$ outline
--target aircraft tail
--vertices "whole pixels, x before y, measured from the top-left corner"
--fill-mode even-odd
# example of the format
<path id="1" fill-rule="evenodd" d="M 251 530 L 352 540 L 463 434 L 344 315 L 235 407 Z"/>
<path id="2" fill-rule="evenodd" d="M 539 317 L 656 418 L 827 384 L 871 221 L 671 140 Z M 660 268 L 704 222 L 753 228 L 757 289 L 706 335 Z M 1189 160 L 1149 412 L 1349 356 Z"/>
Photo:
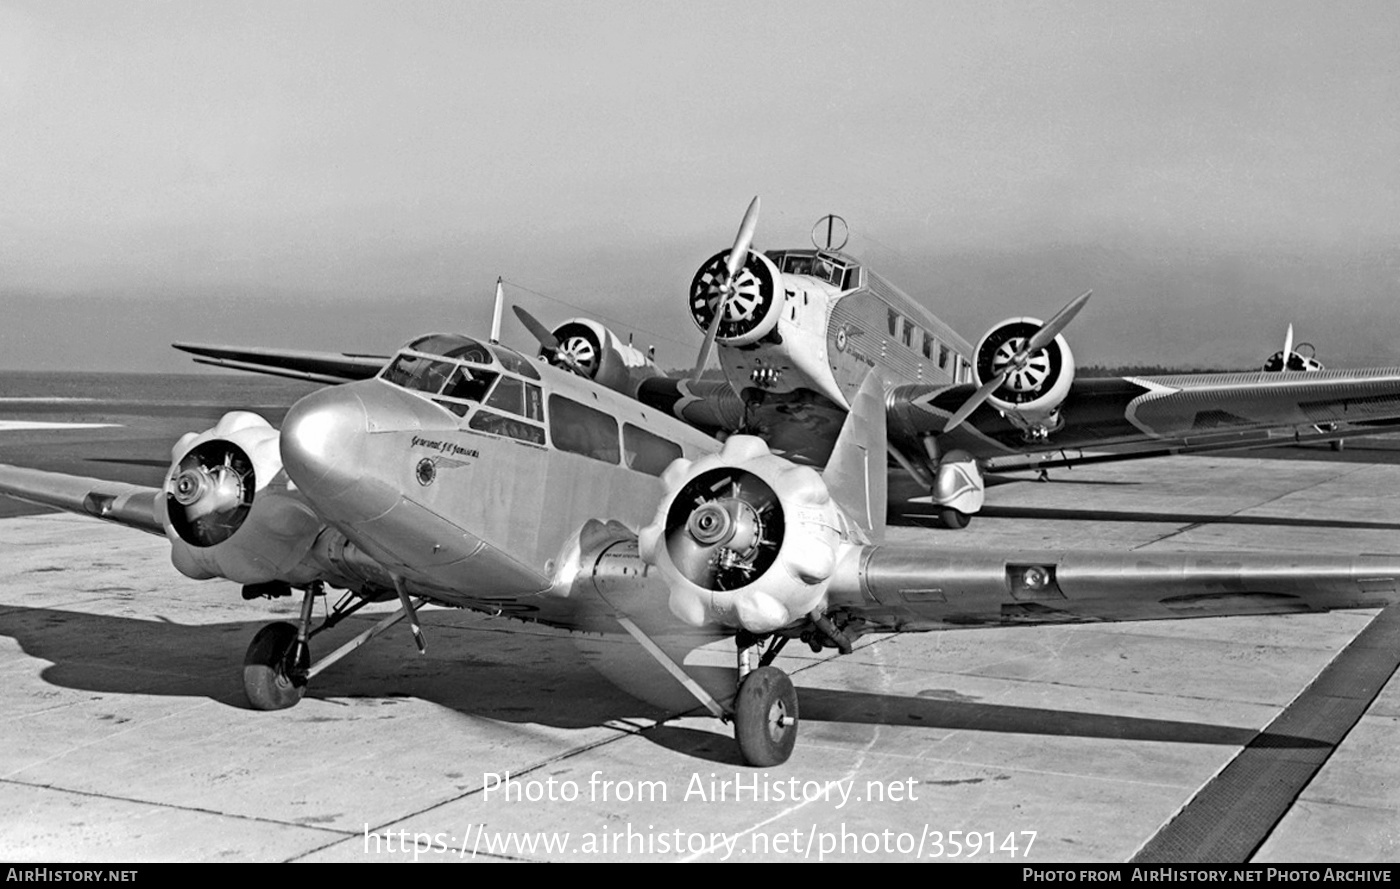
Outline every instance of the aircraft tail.
<path id="1" fill-rule="evenodd" d="M 831 495 L 845 512 L 854 519 L 874 542 L 883 541 L 887 503 L 887 450 L 885 381 L 878 370 L 871 369 L 857 394 L 822 475 Z"/>

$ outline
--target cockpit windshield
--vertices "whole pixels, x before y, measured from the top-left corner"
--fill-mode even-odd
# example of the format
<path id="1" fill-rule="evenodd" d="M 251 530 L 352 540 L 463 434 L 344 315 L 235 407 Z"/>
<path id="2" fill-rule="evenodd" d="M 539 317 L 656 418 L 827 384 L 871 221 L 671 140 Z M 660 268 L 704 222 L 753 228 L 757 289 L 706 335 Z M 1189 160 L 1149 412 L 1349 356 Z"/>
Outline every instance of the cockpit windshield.
<path id="1" fill-rule="evenodd" d="M 440 356 L 450 359 L 458 359 L 477 364 L 490 364 L 494 361 L 491 351 L 484 345 L 465 336 L 454 334 L 431 334 L 410 342 L 405 348 L 411 350 Z"/>
<path id="2" fill-rule="evenodd" d="M 825 252 L 792 251 L 775 254 L 769 254 L 784 274 L 802 275 L 817 278 L 844 290 L 858 286 L 859 267 Z"/>

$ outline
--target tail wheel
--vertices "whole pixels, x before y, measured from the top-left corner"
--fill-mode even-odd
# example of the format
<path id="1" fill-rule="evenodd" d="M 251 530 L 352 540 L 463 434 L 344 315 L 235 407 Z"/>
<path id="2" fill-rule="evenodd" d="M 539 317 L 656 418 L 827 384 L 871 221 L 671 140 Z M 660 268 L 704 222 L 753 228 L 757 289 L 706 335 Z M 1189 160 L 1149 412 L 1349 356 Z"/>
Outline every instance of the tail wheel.
<path id="1" fill-rule="evenodd" d="M 796 691 L 789 677 L 779 668 L 768 666 L 751 671 L 744 679 L 739 688 L 734 707 L 735 736 L 744 762 L 750 766 L 761 767 L 775 766 L 788 761 L 795 744 L 798 725 L 798 703 Z"/>
<path id="2" fill-rule="evenodd" d="M 941 524 L 947 529 L 958 530 L 965 528 L 969 525 L 971 518 L 969 514 L 952 507 L 944 507 L 939 510 L 938 517 Z"/>
<path id="3" fill-rule="evenodd" d="M 310 666 L 309 646 L 303 646 L 294 664 L 291 656 L 296 647 L 298 627 L 290 622 L 278 622 L 264 626 L 252 639 L 245 656 L 243 677 L 246 696 L 255 710 L 278 710 L 292 707 L 303 698 L 307 684 L 306 674 Z"/>

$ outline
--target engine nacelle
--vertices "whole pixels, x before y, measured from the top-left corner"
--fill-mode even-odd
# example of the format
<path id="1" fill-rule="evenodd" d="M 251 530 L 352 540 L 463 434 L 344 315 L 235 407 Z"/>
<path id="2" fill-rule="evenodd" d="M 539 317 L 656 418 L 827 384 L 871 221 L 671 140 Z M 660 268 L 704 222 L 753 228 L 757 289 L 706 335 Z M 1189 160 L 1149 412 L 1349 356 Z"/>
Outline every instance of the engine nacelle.
<path id="1" fill-rule="evenodd" d="M 246 585 L 278 580 L 297 585 L 316 578 L 318 571 L 306 557 L 323 526 L 318 516 L 288 485 L 279 450 L 279 433 L 260 416 L 249 412 L 229 412 L 212 429 L 183 436 L 172 449 L 173 462 L 164 487 L 165 499 L 162 521 L 172 545 L 172 562 L 180 572 L 194 579 L 221 577 Z"/>
<path id="2" fill-rule="evenodd" d="M 721 452 L 692 461 L 676 460 L 662 477 L 667 489 L 653 523 L 640 530 L 638 545 L 642 561 L 657 568 L 668 587 L 671 612 L 691 627 L 717 623 L 763 635 L 803 619 L 823 602 L 843 539 L 841 514 L 819 473 L 772 454 L 761 438 L 736 434 L 727 440 Z"/>
<path id="3" fill-rule="evenodd" d="M 574 318 L 562 323 L 551 332 L 558 342 L 557 350 L 542 349 L 540 355 L 554 365 L 575 372 L 608 388 L 633 397 L 644 379 L 661 375 L 653 360 L 641 351 L 622 341 L 610 329 L 592 319 Z"/>
<path id="4" fill-rule="evenodd" d="M 1067 396 L 1074 378 L 1075 366 L 1072 353 L 1062 334 L 1058 335 L 1048 346 L 1030 356 L 1024 367 L 1013 370 L 987 400 L 992 406 L 1025 422 L 1041 425 L 1054 416 L 1056 410 Z M 1009 364 L 1042 325 L 1039 319 L 1024 317 L 1009 319 L 991 328 L 979 342 L 974 352 L 974 373 L 979 386 L 999 373 Z"/>
<path id="5" fill-rule="evenodd" d="M 734 281 L 735 289 L 717 331 L 716 342 L 729 346 L 743 346 L 757 342 L 770 334 L 777 326 L 783 301 L 782 275 L 773 262 L 760 253 L 751 250 Z M 726 250 L 714 255 L 699 268 L 692 282 L 689 297 L 689 308 L 694 321 L 702 332 L 707 332 L 724 294 L 723 285 L 727 277 L 727 262 L 730 251 Z"/>

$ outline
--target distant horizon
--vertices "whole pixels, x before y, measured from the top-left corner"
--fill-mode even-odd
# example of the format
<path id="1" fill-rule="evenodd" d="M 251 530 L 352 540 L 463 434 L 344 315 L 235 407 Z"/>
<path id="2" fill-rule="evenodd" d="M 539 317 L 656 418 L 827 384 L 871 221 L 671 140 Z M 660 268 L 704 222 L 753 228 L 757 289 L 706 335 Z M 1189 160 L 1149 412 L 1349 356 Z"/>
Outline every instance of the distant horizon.
<path id="1" fill-rule="evenodd" d="M 1046 317 L 1086 288 L 1096 295 L 1066 335 L 1081 362 L 1247 365 L 1278 349 L 1289 322 L 1329 366 L 1400 365 L 1400 52 L 1400 5 L 1386 0 L 1008 4 L 874 0 L 857 15 L 833 0 L 652 4 L 635 0 L 500 2 L 249 0 L 235 4 L 8 0 L 0 8 L 0 177 L 8 186 L 0 212 L 0 365 L 17 367 L 168 371 L 186 361 L 167 347 L 173 340 L 333 351 L 390 351 L 417 334 L 444 329 L 485 336 L 496 276 L 519 285 L 506 293 L 550 325 L 569 317 L 558 299 L 655 337 L 663 363 L 692 364 L 701 338 L 685 311 L 685 291 L 698 264 L 729 244 L 749 199 L 762 196 L 757 247 L 807 247 L 810 227 L 827 212 L 845 217 L 852 252 L 973 342 L 1003 317 Z M 507 317 L 507 341 L 529 349 L 528 337 Z"/>

